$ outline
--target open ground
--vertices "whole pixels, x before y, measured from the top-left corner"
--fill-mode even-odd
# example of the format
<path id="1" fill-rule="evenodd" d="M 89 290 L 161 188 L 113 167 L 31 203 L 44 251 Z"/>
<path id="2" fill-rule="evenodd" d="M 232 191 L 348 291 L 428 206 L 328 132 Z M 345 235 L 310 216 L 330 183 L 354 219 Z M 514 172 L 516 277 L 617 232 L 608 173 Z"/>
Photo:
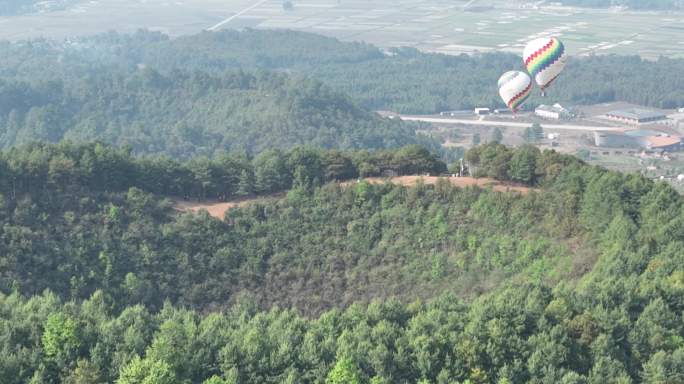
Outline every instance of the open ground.
<path id="1" fill-rule="evenodd" d="M 524 186 L 511 183 L 507 183 L 488 178 L 458 177 L 415 176 L 414 176 L 400 176 L 388 178 L 374 177 L 362 179 L 372 184 L 378 184 L 389 183 L 406 186 L 414 186 L 419 183 L 430 185 L 436 184 L 440 180 L 445 180 L 457 187 L 464 187 L 475 186 L 483 188 L 487 188 L 491 187 L 494 191 L 503 192 L 515 192 L 524 194 L 529 193 L 532 189 Z M 341 184 L 346 186 L 358 183 L 358 181 L 349 181 Z"/>
<path id="2" fill-rule="evenodd" d="M 537 37 L 553 35 L 563 39 L 571 55 L 604 54 L 637 54 L 647 58 L 668 57 L 684 57 L 684 12 L 640 12 L 621 9 L 589 9 L 557 6 L 553 3 L 524 1 L 484 0 L 465 6 L 472 1 L 436 0 L 293 0 L 293 9 L 285 11 L 282 0 L 177 0 L 94 0 L 79 2 L 69 10 L 0 18 L 0 39 L 21 39 L 41 37 L 60 38 L 115 30 L 129 33 L 141 28 L 161 31 L 173 36 L 225 28 L 277 28 L 307 31 L 335 37 L 348 41 L 365 41 L 383 47 L 410 46 L 426 51 L 454 54 L 490 51 L 509 51 L 519 54 L 527 41 Z"/>
<path id="3" fill-rule="evenodd" d="M 524 186 L 506 183 L 487 178 L 453 177 L 413 176 L 401 176 L 399 177 L 385 178 L 375 177 L 362 179 L 365 181 L 374 184 L 391 183 L 406 186 L 413 186 L 419 183 L 430 185 L 435 184 L 441 179 L 448 181 L 453 185 L 460 187 L 477 186 L 483 188 L 491 188 L 496 191 L 503 192 L 512 192 L 526 194 L 533 189 Z M 274 195 L 245 198 L 225 202 L 211 201 L 197 202 L 181 200 L 174 200 L 176 210 L 184 212 L 198 212 L 205 209 L 211 216 L 221 219 L 225 217 L 226 212 L 232 208 L 239 207 L 243 207 L 253 203 L 276 200 L 285 196 L 284 193 L 272 194 Z M 348 181 L 340 184 L 344 186 L 355 185 L 358 181 Z"/>
<path id="4" fill-rule="evenodd" d="M 198 202 L 199 201 L 194 201 L 175 199 L 174 202 L 174 208 L 179 211 L 185 212 L 189 211 L 194 212 L 198 212 L 201 210 L 205 210 L 212 216 L 223 220 L 226 211 L 233 208 L 246 206 L 258 202 L 265 202 L 275 200 L 284 197 L 285 193 L 270 194 L 272 195 L 253 197 L 247 197 L 223 202 L 210 200 Z"/>

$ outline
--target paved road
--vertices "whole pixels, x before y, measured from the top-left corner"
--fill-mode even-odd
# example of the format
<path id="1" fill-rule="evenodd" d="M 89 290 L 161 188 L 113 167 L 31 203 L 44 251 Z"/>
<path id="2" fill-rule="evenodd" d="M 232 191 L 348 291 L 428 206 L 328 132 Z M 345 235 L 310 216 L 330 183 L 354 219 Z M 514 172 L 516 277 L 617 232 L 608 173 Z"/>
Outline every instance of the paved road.
<path id="1" fill-rule="evenodd" d="M 207 29 L 209 31 L 215 31 L 217 30 L 224 25 L 228 23 L 234 19 L 267 2 L 269 0 L 262 0 L 251 6 L 247 8 L 242 10 L 226 19 Z"/>
<path id="2" fill-rule="evenodd" d="M 399 116 L 402 120 L 409 121 L 418 121 L 432 123 L 445 124 L 468 125 L 513 128 L 526 128 L 532 124 L 528 122 L 524 123 L 520 122 L 478 120 L 460 119 L 441 118 L 414 116 Z M 623 129 L 617 127 L 595 126 L 555 124 L 540 123 L 544 129 L 559 130 L 586 131 L 620 131 Z"/>

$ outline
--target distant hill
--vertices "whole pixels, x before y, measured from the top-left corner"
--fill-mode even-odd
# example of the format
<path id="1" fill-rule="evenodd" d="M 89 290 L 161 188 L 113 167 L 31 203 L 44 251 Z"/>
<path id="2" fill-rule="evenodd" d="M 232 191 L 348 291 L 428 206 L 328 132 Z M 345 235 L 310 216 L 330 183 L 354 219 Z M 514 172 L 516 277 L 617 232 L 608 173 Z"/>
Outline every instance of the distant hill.
<path id="1" fill-rule="evenodd" d="M 321 81 L 336 91 L 346 94 L 362 107 L 373 110 L 391 110 L 404 113 L 432 113 L 445 110 L 468 109 L 481 105 L 502 107 L 495 81 L 505 71 L 522 66 L 520 57 L 512 54 L 494 53 L 454 56 L 422 53 L 414 49 L 396 48 L 385 52 L 367 44 L 341 42 L 331 38 L 301 32 L 274 30 L 246 30 L 242 32 L 227 30 L 213 33 L 208 32 L 172 39 L 160 33 L 141 31 L 130 36 L 113 33 L 62 42 L 42 40 L 25 43 L 0 43 L 0 78 L 43 80 L 66 79 L 109 70 L 111 66 L 130 72 L 143 66 L 168 74 L 175 70 L 186 71 L 198 70 L 217 73 L 229 70 L 248 70 L 261 69 L 294 73 Z M 602 56 L 583 58 L 572 57 L 564 73 L 549 91 L 549 97 L 569 105 L 602 103 L 619 100 L 661 108 L 674 108 L 684 105 L 684 80 L 671 74 L 684 72 L 684 59 L 643 60 L 637 56 Z M 533 106 L 545 101 L 536 93 L 526 106 Z"/>
<path id="2" fill-rule="evenodd" d="M 118 145 L 130 146 L 136 153 L 163 153 L 176 157 L 187 157 L 193 155 L 211 155 L 218 151 L 245 151 L 255 153 L 274 148 L 286 149 L 305 144 L 323 148 L 358 149 L 394 148 L 409 144 L 424 143 L 435 148 L 435 142 L 415 134 L 415 126 L 396 120 L 386 119 L 359 107 L 348 98 L 317 81 L 291 77 L 284 74 L 235 72 L 210 75 L 199 72 L 175 72 L 165 75 L 151 69 L 120 71 L 110 68 L 78 77 L 32 82 L 0 81 L 0 126 L 5 127 L 0 134 L 0 145 L 5 148 L 18 144 L 35 141 L 56 142 L 62 139 L 81 141 L 97 140 Z"/>

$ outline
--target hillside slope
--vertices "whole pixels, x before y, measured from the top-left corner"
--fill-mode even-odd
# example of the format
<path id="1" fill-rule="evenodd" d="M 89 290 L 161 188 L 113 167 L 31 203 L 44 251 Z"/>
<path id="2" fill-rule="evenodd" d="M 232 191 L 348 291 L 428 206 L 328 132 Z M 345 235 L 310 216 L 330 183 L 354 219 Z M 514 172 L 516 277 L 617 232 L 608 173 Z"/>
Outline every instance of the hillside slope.
<path id="1" fill-rule="evenodd" d="M 311 152 L 294 151 L 296 183 L 285 199 L 238 208 L 225 222 L 197 213 L 178 215 L 167 201 L 143 190 L 157 184 L 143 176 L 157 165 L 102 146 L 35 146 L 4 153 L 0 162 L 0 202 L 0 375 L 9 383 L 39 382 L 196 383 L 565 383 L 677 383 L 684 373 L 683 285 L 684 201 L 668 185 L 588 166 L 573 158 L 526 148 L 512 150 L 495 144 L 479 148 L 470 156 L 479 170 L 515 180 L 533 175 L 541 191 L 524 195 L 450 186 L 447 182 L 411 187 L 359 183 L 347 188 L 306 181 L 320 164 Z M 98 169 L 118 170 L 117 178 L 104 183 Z M 190 175 L 174 172 L 182 183 L 202 183 Z M 326 171 L 338 169 L 338 162 L 326 162 Z"/>
<path id="2" fill-rule="evenodd" d="M 353 104 L 349 99 L 314 81 L 298 79 L 272 73 L 251 73 L 237 72 L 214 76 L 201 73 L 175 73 L 165 76 L 151 69 L 129 72 L 106 71 L 79 79 L 41 82 L 30 84 L 14 81 L 0 82 L 0 125 L 6 128 L 0 135 L 0 146 L 5 148 L 18 144 L 35 141 L 54 142 L 64 139 L 79 141 L 101 141 L 131 148 L 137 153 L 163 153 L 173 157 L 187 157 L 193 155 L 212 155 L 218 151 L 244 151 L 256 153 L 269 149 L 285 149 L 304 144 L 323 148 L 364 149 L 394 148 L 421 142 L 433 145 L 430 140 L 416 135 L 414 126 L 398 121 L 382 118 Z"/>

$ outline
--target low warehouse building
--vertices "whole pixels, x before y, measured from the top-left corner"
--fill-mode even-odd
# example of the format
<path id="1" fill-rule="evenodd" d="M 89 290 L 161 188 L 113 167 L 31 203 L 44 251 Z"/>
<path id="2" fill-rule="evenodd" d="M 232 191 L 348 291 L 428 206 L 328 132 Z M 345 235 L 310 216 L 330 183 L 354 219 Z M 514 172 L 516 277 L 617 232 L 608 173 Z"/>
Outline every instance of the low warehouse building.
<path id="1" fill-rule="evenodd" d="M 594 137 L 595 145 L 598 147 L 625 148 L 638 148 L 639 146 L 633 136 L 626 135 L 624 131 L 594 131 Z"/>
<path id="2" fill-rule="evenodd" d="M 547 105 L 539 105 L 535 110 L 535 115 L 547 119 L 558 120 L 572 117 L 570 111 L 565 108 L 559 104 L 555 104 L 551 106 Z"/>
<path id="3" fill-rule="evenodd" d="M 632 125 L 636 125 L 652 123 L 666 120 L 667 116 L 665 113 L 652 110 L 635 108 L 633 109 L 619 110 L 610 112 L 605 115 L 608 119 Z"/>
<path id="4" fill-rule="evenodd" d="M 663 151 L 677 151 L 682 149 L 682 138 L 677 136 L 670 135 L 660 132 L 648 130 L 631 130 L 627 131 L 598 131 L 594 132 L 594 137 L 595 145 L 601 147 L 624 148 L 636 148 Z"/>
<path id="5" fill-rule="evenodd" d="M 666 151 L 668 152 L 677 151 L 682 149 L 682 141 L 680 137 L 674 136 L 652 136 L 646 138 L 646 148 L 653 150 Z"/>

